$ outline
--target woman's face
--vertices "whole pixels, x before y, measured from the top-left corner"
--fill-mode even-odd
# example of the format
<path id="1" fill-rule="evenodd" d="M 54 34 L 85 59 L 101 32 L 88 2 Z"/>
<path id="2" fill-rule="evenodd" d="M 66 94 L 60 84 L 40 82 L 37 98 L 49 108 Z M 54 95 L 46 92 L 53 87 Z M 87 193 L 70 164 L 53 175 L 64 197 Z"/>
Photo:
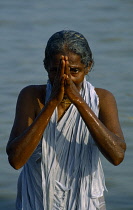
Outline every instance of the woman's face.
<path id="1" fill-rule="evenodd" d="M 70 71 L 70 76 L 72 80 L 78 89 L 80 89 L 83 81 L 84 80 L 84 76 L 88 73 L 89 69 L 89 67 L 85 67 L 85 66 L 81 61 L 81 57 L 78 55 L 74 53 L 68 52 L 70 53 L 63 54 L 64 56 L 68 56 L 69 65 Z M 58 70 L 59 70 L 60 61 L 62 54 L 58 54 L 54 56 L 53 57 L 50 62 L 50 64 L 48 70 L 48 75 L 51 83 L 53 83 Z"/>

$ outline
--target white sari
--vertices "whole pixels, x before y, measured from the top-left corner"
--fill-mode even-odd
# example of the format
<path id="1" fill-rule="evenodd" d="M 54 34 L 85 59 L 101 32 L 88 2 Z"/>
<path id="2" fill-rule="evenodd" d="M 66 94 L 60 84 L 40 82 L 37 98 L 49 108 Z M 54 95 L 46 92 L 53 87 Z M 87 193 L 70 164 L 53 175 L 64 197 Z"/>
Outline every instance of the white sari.
<path id="1" fill-rule="evenodd" d="M 99 202 L 98 198 L 103 196 L 103 192 L 105 188 L 104 177 L 99 156 L 99 151 L 78 111 L 76 107 L 72 104 L 64 115 L 59 122 L 57 122 L 58 116 L 57 109 L 55 110 L 47 127 L 44 133 L 44 137 L 42 143 L 42 160 L 41 164 L 42 172 L 42 178 L 43 200 L 44 209 L 49 210 L 63 209 L 66 210 L 94 210 L 99 209 Z M 80 93 L 86 102 L 97 116 L 99 112 L 98 103 L 99 105 L 99 100 L 93 86 L 88 82 L 84 80 L 82 89 Z M 51 86 L 48 82 L 47 88 L 47 92 L 46 101 L 49 97 L 51 92 Z"/>
<path id="2" fill-rule="evenodd" d="M 16 205 L 17 210 L 83 210 L 95 210 L 100 209 L 101 203 L 99 203 L 99 198 L 103 196 L 103 191 L 106 190 L 104 176 L 99 156 L 99 151 L 78 111 L 76 107 L 72 104 L 59 122 L 57 122 L 58 114 L 56 109 L 53 114 L 49 123 L 45 131 L 42 139 L 34 152 L 28 161 L 24 166 L 18 181 L 18 191 Z M 99 107 L 98 109 L 99 100 L 93 86 L 88 81 L 84 80 L 82 89 L 80 93 L 86 102 L 98 117 L 99 112 Z M 51 92 L 51 86 L 48 82 L 47 88 L 46 101 L 49 99 Z"/>

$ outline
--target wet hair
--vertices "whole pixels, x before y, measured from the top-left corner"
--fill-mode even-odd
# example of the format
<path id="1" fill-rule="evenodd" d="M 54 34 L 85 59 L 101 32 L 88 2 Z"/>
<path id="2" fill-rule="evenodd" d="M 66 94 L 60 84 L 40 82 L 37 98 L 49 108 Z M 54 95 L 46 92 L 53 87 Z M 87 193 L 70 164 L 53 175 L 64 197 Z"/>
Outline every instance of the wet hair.
<path id="1" fill-rule="evenodd" d="M 69 30 L 63 30 L 58 32 L 57 32 L 51 36 L 47 43 L 45 50 L 45 56 L 44 61 L 43 59 L 45 69 L 48 70 L 49 62 L 50 64 L 50 59 L 55 55 L 59 54 L 66 52 L 71 52 L 76 54 L 80 56 L 81 58 L 81 62 L 87 67 L 91 62 L 91 69 L 94 63 L 92 56 L 92 53 L 88 43 L 85 37 L 80 33 L 75 31 Z"/>

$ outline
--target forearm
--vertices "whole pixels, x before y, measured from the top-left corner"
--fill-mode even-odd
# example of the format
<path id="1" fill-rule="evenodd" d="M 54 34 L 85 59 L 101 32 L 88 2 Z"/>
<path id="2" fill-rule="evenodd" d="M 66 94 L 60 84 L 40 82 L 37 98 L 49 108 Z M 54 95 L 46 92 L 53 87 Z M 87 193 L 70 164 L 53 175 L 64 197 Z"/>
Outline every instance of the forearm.
<path id="1" fill-rule="evenodd" d="M 103 154 L 112 164 L 117 165 L 123 160 L 124 156 L 125 146 L 126 148 L 124 140 L 122 139 L 118 136 L 113 133 L 108 129 L 105 126 L 98 118 L 90 108 L 85 102 L 84 100 L 80 98 L 80 99 L 75 102 L 75 106 L 76 106 L 79 112 L 83 119 L 91 134 L 98 147 Z"/>
<path id="2" fill-rule="evenodd" d="M 57 105 L 57 103 L 55 100 L 51 100 L 51 101 L 47 103 L 40 113 L 29 127 L 20 135 L 14 139 L 9 142 L 7 146 L 7 151 L 10 164 L 16 169 L 18 169 L 22 167 L 27 161 L 34 151 L 39 143 L 41 139 L 45 129 L 51 117 L 53 112 Z"/>

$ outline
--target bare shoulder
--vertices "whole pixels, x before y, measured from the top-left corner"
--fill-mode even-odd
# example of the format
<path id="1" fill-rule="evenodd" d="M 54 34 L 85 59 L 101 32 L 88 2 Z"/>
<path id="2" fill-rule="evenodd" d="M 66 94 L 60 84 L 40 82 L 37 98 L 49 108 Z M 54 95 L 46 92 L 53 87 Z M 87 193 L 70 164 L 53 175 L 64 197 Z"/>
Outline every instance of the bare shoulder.
<path id="1" fill-rule="evenodd" d="M 41 99 L 45 94 L 46 85 L 30 85 L 28 86 L 23 88 L 20 92 L 19 96 L 22 97 L 26 97 L 27 98 L 28 96 L 28 99 L 32 99 L 36 97 Z"/>
<path id="2" fill-rule="evenodd" d="M 31 85 L 22 89 L 19 94 L 16 106 L 16 110 L 14 122 L 12 130 L 10 135 L 10 139 L 14 139 L 14 138 L 22 133 L 27 127 L 31 125 L 31 124 L 44 106 L 45 92 L 45 85 Z"/>
<path id="3" fill-rule="evenodd" d="M 27 103 L 29 102 L 29 103 L 37 101 L 43 104 L 44 104 L 45 99 L 45 95 L 46 85 L 31 85 L 26 87 L 25 87 L 21 90 L 19 95 L 19 99 L 24 100 L 25 100 L 26 104 Z"/>
<path id="4" fill-rule="evenodd" d="M 99 118 L 102 122 L 107 128 L 118 136 L 122 138 L 120 139 L 124 139 L 124 137 L 121 128 L 119 120 L 118 111 L 116 101 L 114 96 L 110 91 L 103 89 L 99 88 L 95 88 L 95 90 L 99 98 Z"/>
<path id="5" fill-rule="evenodd" d="M 95 88 L 95 90 L 99 98 L 99 105 L 100 111 L 103 111 L 104 113 L 107 112 L 115 111 L 116 110 L 117 112 L 117 106 L 115 98 L 113 94 L 109 91 L 105 89 L 99 88 Z"/>
<path id="6" fill-rule="evenodd" d="M 22 89 L 19 94 L 17 102 L 17 110 L 16 110 L 18 113 L 23 112 L 33 113 L 34 115 L 34 117 L 36 117 L 40 111 L 44 106 L 45 96 L 45 92 L 46 86 L 44 85 L 31 85 L 29 86 L 28 86 Z"/>
<path id="7" fill-rule="evenodd" d="M 104 117 L 108 118 L 115 116 L 115 118 L 116 118 L 118 110 L 117 111 L 117 106 L 115 98 L 113 94 L 109 91 L 105 89 L 99 88 L 95 88 L 95 90 L 99 98 L 99 102 L 100 116 L 101 120 L 102 119 L 106 118 Z"/>
<path id="8" fill-rule="evenodd" d="M 115 100 L 115 98 L 113 94 L 109 91 L 105 89 L 99 88 L 95 88 L 95 90 L 99 98 L 99 99 L 106 100 L 110 99 Z"/>

